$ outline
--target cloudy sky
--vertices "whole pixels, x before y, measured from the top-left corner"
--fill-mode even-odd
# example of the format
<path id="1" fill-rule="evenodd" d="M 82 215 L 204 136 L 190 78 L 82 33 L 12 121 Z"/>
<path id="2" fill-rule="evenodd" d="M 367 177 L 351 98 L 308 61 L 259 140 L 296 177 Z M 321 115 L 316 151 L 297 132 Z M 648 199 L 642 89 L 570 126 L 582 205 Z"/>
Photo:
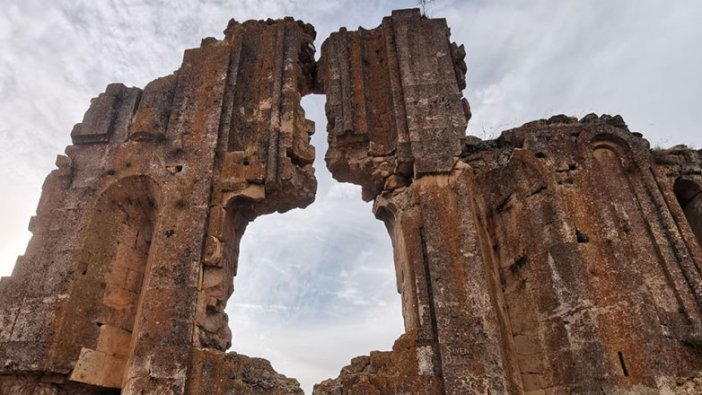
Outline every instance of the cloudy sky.
<path id="1" fill-rule="evenodd" d="M 447 18 L 455 41 L 467 45 L 469 70 L 466 94 L 475 113 L 467 132 L 485 139 L 528 121 L 560 113 L 582 116 L 590 112 L 622 114 L 633 130 L 640 131 L 656 146 L 685 144 L 702 149 L 702 135 L 696 115 L 702 108 L 702 1 L 591 0 L 436 0 L 429 10 L 430 16 Z M 241 0 L 184 1 L 88 0 L 76 1 L 0 0 L 0 169 L 0 275 L 10 275 L 16 256 L 22 253 L 29 238 L 26 226 L 35 210 L 44 176 L 53 168 L 54 159 L 70 142 L 71 125 L 81 120 L 90 100 L 112 81 L 142 87 L 149 81 L 178 69 L 184 49 L 198 46 L 202 36 L 221 37 L 228 20 L 264 19 L 291 15 L 316 25 L 319 48 L 323 39 L 341 26 L 373 28 L 393 9 L 412 7 L 417 1 Z M 382 224 L 373 218 L 370 206 L 361 202 L 358 187 L 333 182 L 320 155 L 326 150 L 322 96 L 304 98 L 308 115 L 319 127 L 313 141 L 320 154 L 316 166 L 320 185 L 316 202 L 307 209 L 257 218 L 244 235 L 235 293 L 228 307 L 234 338 L 233 350 L 270 359 L 278 371 L 299 379 L 308 392 L 314 383 L 333 376 L 354 356 L 389 347 L 402 330 L 400 306 L 395 289 L 390 241 Z"/>

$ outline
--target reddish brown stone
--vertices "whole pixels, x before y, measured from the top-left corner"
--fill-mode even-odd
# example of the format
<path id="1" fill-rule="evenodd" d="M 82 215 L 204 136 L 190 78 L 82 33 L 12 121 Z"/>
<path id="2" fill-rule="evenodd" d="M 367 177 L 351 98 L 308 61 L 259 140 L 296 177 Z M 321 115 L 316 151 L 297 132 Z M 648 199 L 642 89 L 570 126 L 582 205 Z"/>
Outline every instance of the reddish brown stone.
<path id="1" fill-rule="evenodd" d="M 335 179 L 361 184 L 366 200 L 375 199 L 374 214 L 386 224 L 392 239 L 398 283 L 409 344 L 401 351 L 394 349 L 387 357 L 410 370 L 399 373 L 392 369 L 369 369 L 368 357 L 356 359 L 335 379 L 316 386 L 316 395 L 351 393 L 376 394 L 413 393 L 459 394 L 646 393 L 702 393 L 700 341 L 702 296 L 702 164 L 700 153 L 682 147 L 653 152 L 639 134 L 630 133 L 621 117 L 588 115 L 581 120 L 561 115 L 504 132 L 498 140 L 464 139 L 463 127 L 470 116 L 469 107 L 461 105 L 460 89 L 464 82 L 463 51 L 450 43 L 444 21 L 426 19 L 415 11 L 397 11 L 377 29 L 335 32 L 323 45 L 318 77 L 326 92 L 330 148 L 325 157 Z M 438 387 L 388 387 L 412 382 L 418 375 L 439 382 Z M 408 354 L 425 362 L 411 365 Z"/>
<path id="2" fill-rule="evenodd" d="M 702 394 L 702 153 L 682 146 L 652 151 L 640 134 L 630 132 L 621 117 L 588 115 L 581 119 L 560 115 L 503 132 L 499 139 L 484 141 L 463 135 L 471 112 L 460 91 L 465 87 L 465 50 L 451 42 L 445 20 L 425 18 L 416 10 L 394 11 L 377 29 L 335 32 L 323 44 L 320 65 L 314 64 L 314 28 L 294 20 L 230 22 L 223 40 L 205 38 L 200 48 L 187 50 L 181 69 L 140 89 L 112 83 L 93 103 L 72 133 L 73 142 L 46 180 L 36 216 L 29 222 L 33 237 L 10 277 L 0 280 L 0 394 L 301 394 L 298 382 L 275 373 L 267 361 L 224 352 L 232 343 L 225 310 L 237 269 L 239 242 L 248 223 L 259 215 L 306 206 L 315 198 L 314 149 L 308 144 L 314 125 L 304 117 L 299 98 L 311 92 L 326 93 L 329 138 L 328 165 L 336 179 L 362 185 L 365 200 L 374 200 L 374 212 L 387 226 L 391 238 L 406 330 L 391 350 L 353 359 L 338 377 L 315 386 L 314 394 L 552 394 L 569 393 Z"/>
<path id="3" fill-rule="evenodd" d="M 31 226 L 34 236 L 11 276 L 0 284 L 0 387 L 3 393 L 100 393 L 99 388 L 121 388 L 123 393 L 181 393 L 207 379 L 194 368 L 200 353 L 222 359 L 232 339 L 223 307 L 231 293 L 238 257 L 238 244 L 247 223 L 259 215 L 308 205 L 313 201 L 316 185 L 311 164 L 315 155 L 308 138 L 313 128 L 300 106 L 301 95 L 312 90 L 313 57 L 309 52 L 315 33 L 310 26 L 288 19 L 279 21 L 230 23 L 223 40 L 204 40 L 201 48 L 187 50 L 180 70 L 147 85 L 144 91 L 114 83 L 92 103 L 82 122 L 72 132 L 73 143 L 57 161 L 58 168 L 47 178 L 40 204 Z M 239 357 L 225 363 L 248 373 L 239 382 L 223 370 L 221 394 L 248 385 L 256 388 L 273 374 L 269 365 Z M 300 392 L 298 382 L 275 375 L 270 391 L 249 393 L 283 394 Z M 53 374 L 62 379 L 48 384 L 41 381 L 44 374 Z"/>

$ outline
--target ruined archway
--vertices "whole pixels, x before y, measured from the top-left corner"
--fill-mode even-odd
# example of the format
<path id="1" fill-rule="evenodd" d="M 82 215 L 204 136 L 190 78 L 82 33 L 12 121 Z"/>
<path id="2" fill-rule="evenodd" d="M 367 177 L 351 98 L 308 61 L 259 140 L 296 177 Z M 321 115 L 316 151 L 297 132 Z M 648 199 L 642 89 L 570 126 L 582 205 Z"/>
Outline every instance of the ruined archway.
<path id="1" fill-rule="evenodd" d="M 405 330 L 391 350 L 353 359 L 338 378 L 321 383 L 314 393 L 436 394 L 562 392 L 594 388 L 604 392 L 699 392 L 700 275 L 699 256 L 691 256 L 675 231 L 674 218 L 659 185 L 664 178 L 689 167 L 699 175 L 699 153 L 684 151 L 680 158 L 651 155 L 647 143 L 616 117 L 555 117 L 526 124 L 488 142 L 465 138 L 470 110 L 461 93 L 465 85 L 464 49 L 450 42 L 445 20 L 427 18 L 415 10 L 398 10 L 375 29 L 341 30 L 324 41 L 320 63 L 313 60 L 315 29 L 295 20 L 230 22 L 223 40 L 205 38 L 199 48 L 186 51 L 181 69 L 140 89 L 114 84 L 93 101 L 82 122 L 72 130 L 73 142 L 46 183 L 28 251 L 12 278 L 0 284 L 0 388 L 38 388 L 59 394 L 87 382 L 109 392 L 211 394 L 261 392 L 299 394 L 297 382 L 276 374 L 265 361 L 225 352 L 232 342 L 224 310 L 238 266 L 238 245 L 246 226 L 254 217 L 308 206 L 316 190 L 309 136 L 313 128 L 300 105 L 300 97 L 312 92 L 325 92 L 329 147 L 324 159 L 335 178 L 362 186 L 362 200 L 374 202 L 373 213 L 385 223 L 393 244 L 397 286 L 402 294 Z M 699 189 L 679 184 L 675 193 L 695 232 Z M 599 178 L 613 171 L 620 172 L 611 198 L 598 192 Z M 623 150 L 588 138 L 602 133 L 615 135 L 630 148 Z"/>
<path id="2" fill-rule="evenodd" d="M 233 293 L 226 307 L 232 332 L 232 351 L 267 358 L 277 371 L 297 379 L 307 394 L 311 394 L 313 385 L 334 375 L 354 357 L 372 350 L 388 350 L 403 330 L 399 295 L 395 284 L 391 241 L 381 222 L 373 217 L 371 204 L 362 201 L 359 186 L 336 182 L 325 167 L 323 155 L 317 155 L 314 166 L 318 186 L 314 203 L 303 209 L 257 217 L 247 228 L 241 240 L 238 270 Z M 324 125 L 324 96 L 309 95 L 301 100 L 307 116 L 319 126 L 311 142 L 317 152 L 325 153 L 327 146 Z"/>

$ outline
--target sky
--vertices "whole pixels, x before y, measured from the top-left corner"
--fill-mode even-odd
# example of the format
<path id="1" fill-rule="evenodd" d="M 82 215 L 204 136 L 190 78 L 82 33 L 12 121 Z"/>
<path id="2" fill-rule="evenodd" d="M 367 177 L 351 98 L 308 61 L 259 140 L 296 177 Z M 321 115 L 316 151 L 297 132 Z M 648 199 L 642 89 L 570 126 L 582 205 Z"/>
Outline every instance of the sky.
<path id="1" fill-rule="evenodd" d="M 502 130 L 560 113 L 581 116 L 591 112 L 621 114 L 632 130 L 641 132 L 655 146 L 666 147 L 679 144 L 702 148 L 697 111 L 702 110 L 702 1 L 612 0 L 435 0 L 427 11 L 430 16 L 448 18 L 453 40 L 467 47 L 468 86 L 465 92 L 474 113 L 466 133 L 492 139 Z M 315 25 L 318 33 L 317 49 L 328 35 L 342 26 L 375 28 L 392 9 L 413 7 L 417 1 L 318 0 L 158 1 L 112 0 L 0 0 L 0 169 L 0 275 L 8 276 L 31 235 L 25 228 L 35 211 L 44 177 L 54 168 L 54 159 L 70 142 L 70 130 L 88 108 L 89 101 L 113 81 L 139 87 L 180 67 L 183 50 L 198 46 L 202 37 L 221 37 L 228 20 L 277 18 L 290 15 Z M 322 160 L 326 146 L 323 96 L 309 96 L 302 101 L 309 117 L 318 125 L 313 141 L 319 155 L 315 163 L 319 186 L 316 202 L 306 209 L 260 217 L 250 224 L 242 241 L 239 271 L 227 309 L 234 337 L 232 350 L 269 359 L 279 372 L 298 379 L 309 394 L 314 383 L 336 376 L 352 357 L 377 349 L 388 349 L 403 330 L 399 297 L 396 291 L 390 241 L 382 223 L 374 219 L 370 205 L 361 201 L 359 187 L 333 181 Z"/>

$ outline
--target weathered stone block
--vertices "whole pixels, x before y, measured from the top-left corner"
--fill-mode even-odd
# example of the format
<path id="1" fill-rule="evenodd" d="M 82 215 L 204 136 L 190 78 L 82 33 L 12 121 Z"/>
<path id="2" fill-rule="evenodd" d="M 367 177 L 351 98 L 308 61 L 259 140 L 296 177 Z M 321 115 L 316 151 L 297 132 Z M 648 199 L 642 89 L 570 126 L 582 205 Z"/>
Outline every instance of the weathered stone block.
<path id="1" fill-rule="evenodd" d="M 120 388 L 122 378 L 120 373 L 123 372 L 123 366 L 126 361 L 117 359 L 102 352 L 83 348 L 81 352 L 75 367 L 72 372 L 69 378 L 69 380 L 106 387 Z M 122 362 L 122 367 L 120 370 L 117 362 Z"/>
<path id="2" fill-rule="evenodd" d="M 113 137 L 119 141 L 126 137 L 126 130 L 133 114 L 136 105 L 141 95 L 141 90 L 137 88 L 128 88 L 122 84 L 112 84 L 107 87 L 106 91 L 93 100 L 90 109 L 86 112 L 82 123 L 76 124 L 71 134 L 74 144 L 108 143 Z"/>
<path id="3" fill-rule="evenodd" d="M 19 311 L 19 307 L 12 307 L 8 306 L 4 307 L 0 311 L 0 342 L 6 342 L 10 341 L 10 340 L 17 317 Z"/>
<path id="4" fill-rule="evenodd" d="M 100 326 L 100 332 L 98 338 L 97 348 L 96 350 L 105 354 L 125 359 L 129 356 L 130 345 L 132 333 L 130 332 L 114 326 L 105 324 Z"/>

